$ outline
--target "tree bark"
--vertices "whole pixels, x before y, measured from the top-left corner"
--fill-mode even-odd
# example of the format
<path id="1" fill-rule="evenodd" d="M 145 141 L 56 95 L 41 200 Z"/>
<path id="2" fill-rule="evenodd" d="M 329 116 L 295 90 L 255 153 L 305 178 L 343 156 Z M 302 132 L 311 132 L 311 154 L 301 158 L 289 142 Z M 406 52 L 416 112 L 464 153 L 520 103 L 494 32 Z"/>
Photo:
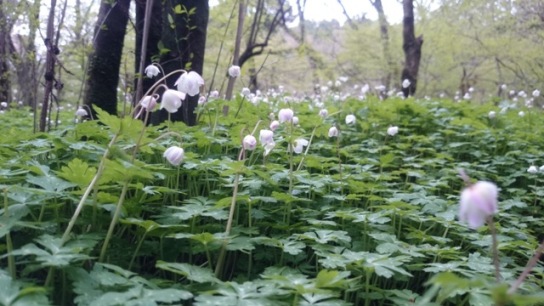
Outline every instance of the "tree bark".
<path id="1" fill-rule="evenodd" d="M 124 39 L 129 16 L 129 10 L 130 0 L 117 0 L 113 3 L 108 0 L 102 0 L 95 29 L 94 51 L 89 58 L 89 63 L 88 76 L 86 84 L 84 104 L 90 107 L 95 105 L 111 114 L 117 115 L 117 90 L 119 79 L 119 73 Z"/>
<path id="2" fill-rule="evenodd" d="M 2 0 L 0 0 L 0 102 L 10 102 L 10 98 L 11 85 L 9 69 L 8 63 L 9 53 L 9 39 L 10 31 L 7 18 L 6 17 L 6 12 L 4 12 L 5 7 L 6 7 Z"/>
<path id="3" fill-rule="evenodd" d="M 405 97 L 412 96 L 415 94 L 417 86 L 417 78 L 421 55 L 421 49 L 423 42 L 423 36 L 415 37 L 414 15 L 413 10 L 413 0 L 403 0 L 403 10 L 404 14 L 403 23 L 403 48 L 405 56 L 405 62 L 401 77 L 401 84 L 405 79 L 409 80 L 410 84 L 406 89 L 403 85 L 402 91 Z"/>
<path id="4" fill-rule="evenodd" d="M 208 21 L 209 17 L 209 5 L 208 0 L 171 0 L 163 7 L 162 42 L 165 49 L 161 57 L 160 62 L 165 74 L 181 69 L 194 71 L 202 75 L 203 69 L 206 39 Z M 194 111 L 198 103 L 198 95 L 193 97 L 187 96 L 180 109 L 176 113 L 172 113 L 170 117 L 171 121 L 182 121 L 191 126 L 196 124 L 196 115 Z M 152 114 L 151 119 L 151 124 L 157 124 L 168 119 L 168 113 L 163 109 Z M 167 78 L 166 82 L 168 87 L 172 88 L 179 75 L 179 73 Z M 180 13 L 176 13 L 176 6 L 180 6 L 180 8 L 186 8 Z"/>
<path id="5" fill-rule="evenodd" d="M 161 0 L 153 0 L 153 5 L 151 14 L 147 44 L 145 54 L 146 52 L 144 68 L 151 64 L 154 61 L 158 62 L 159 58 L 159 43 L 161 39 L 162 25 L 162 9 Z M 146 4 L 147 0 L 136 0 L 136 46 L 135 51 L 136 55 L 135 64 L 135 71 L 139 73 L 140 67 L 140 63 L 142 55 L 143 29 L 144 29 L 145 13 Z M 135 97 L 137 97 L 146 92 L 154 83 L 156 79 L 151 79 L 143 76 L 143 82 L 141 90 Z M 134 88 L 138 90 L 138 86 Z M 135 103 L 140 102 L 136 100 Z"/>
<path id="6" fill-rule="evenodd" d="M 389 25 L 386 18 L 381 0 L 369 0 L 375 9 L 378 14 L 379 19 L 378 19 L 380 27 L 380 34 L 382 45 L 384 58 L 386 62 L 387 68 L 386 74 L 383 80 L 383 83 L 389 90 L 391 87 L 392 74 L 396 74 L 395 67 L 391 53 L 390 48 L 389 30 Z"/>

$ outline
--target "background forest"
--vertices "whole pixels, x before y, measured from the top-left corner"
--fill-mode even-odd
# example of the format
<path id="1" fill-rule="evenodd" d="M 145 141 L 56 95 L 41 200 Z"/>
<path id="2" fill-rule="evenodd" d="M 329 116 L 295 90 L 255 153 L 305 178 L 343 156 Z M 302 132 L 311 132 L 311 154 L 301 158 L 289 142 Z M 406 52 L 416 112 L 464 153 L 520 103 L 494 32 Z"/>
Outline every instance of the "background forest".
<path id="1" fill-rule="evenodd" d="M 418 1 L 414 2 L 415 12 L 416 34 L 424 37 L 419 75 L 417 97 L 446 95 L 461 98 L 473 87 L 472 100 L 481 101 L 501 94 L 499 85 L 506 84 L 508 89 L 531 91 L 543 82 L 544 74 L 544 56 L 541 51 L 544 22 L 544 4 L 535 0 L 509 1 L 466 0 L 462 1 Z M 400 88 L 400 74 L 404 60 L 402 49 L 402 24 L 388 24 L 386 11 L 383 20 L 368 20 L 365 15 L 353 16 L 342 24 L 336 21 L 315 21 L 302 19 L 295 4 L 275 1 L 264 1 L 264 16 L 253 14 L 257 1 L 249 1 L 241 50 L 252 44 L 260 44 L 262 48 L 250 49 L 256 53 L 243 66 L 242 81 L 237 84 L 239 88 L 250 85 L 250 70 L 258 71 L 258 89 L 265 90 L 280 86 L 299 95 L 314 93 L 315 85 L 332 87 L 337 80 L 342 79 L 342 87 L 356 96 L 361 93 L 356 88 L 368 83 L 372 89 L 383 84 L 389 89 Z M 16 1 L 2 0 L 0 33 L 1 83 L 0 100 L 22 101 L 25 105 L 32 105 L 42 90 L 40 83 L 44 73 L 45 51 L 43 40 L 49 3 L 37 1 Z M 59 4 L 57 11 L 59 50 L 58 58 L 64 68 L 59 70 L 64 89 L 59 93 L 58 102 L 77 104 L 82 102 L 82 88 L 93 41 L 93 32 L 99 5 L 98 1 L 78 1 Z M 225 71 L 231 65 L 237 17 L 236 1 L 222 0 L 210 8 L 203 76 L 218 90 L 223 86 Z M 134 13 L 130 15 L 124 47 L 118 98 L 133 91 L 135 42 Z M 260 29 L 250 38 L 251 25 L 258 17 Z M 281 20 L 273 20 L 281 9 Z M 398 10 L 402 11 L 402 4 L 397 2 Z"/>

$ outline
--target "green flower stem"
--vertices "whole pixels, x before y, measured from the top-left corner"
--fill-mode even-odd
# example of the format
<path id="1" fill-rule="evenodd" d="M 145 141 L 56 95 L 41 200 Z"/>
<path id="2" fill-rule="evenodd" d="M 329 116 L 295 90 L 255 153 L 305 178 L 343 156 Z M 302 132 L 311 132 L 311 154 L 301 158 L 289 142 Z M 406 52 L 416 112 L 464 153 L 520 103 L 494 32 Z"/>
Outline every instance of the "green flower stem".
<path id="1" fill-rule="evenodd" d="M 306 147 L 306 149 L 303 154 L 302 158 L 298 166 L 297 167 L 296 171 L 298 171 L 300 170 L 302 166 L 306 156 L 307 156 L 309 150 L 312 143 L 312 141 L 315 135 L 316 129 L 319 127 L 317 126 L 316 125 L 312 131 L 310 138 Z"/>
<path id="2" fill-rule="evenodd" d="M 488 225 L 491 233 L 492 239 L 492 246 L 493 264 L 495 268 L 495 277 L 498 283 L 502 278 L 500 272 L 500 265 L 498 253 L 498 247 L 497 234 L 492 215 L 491 217 L 490 215 L 487 220 Z"/>
<path id="3" fill-rule="evenodd" d="M 132 266 L 139 251 L 148 232 L 146 231 L 142 236 L 139 241 L 137 247 L 134 252 L 128 267 L 128 270 L 131 270 Z"/>
<path id="4" fill-rule="evenodd" d="M 12 279 L 16 279 L 16 271 L 15 262 L 14 258 L 12 254 L 13 250 L 13 245 L 10 232 L 9 230 L 6 235 L 6 242 L 8 265 L 8 270 Z M 6 221 L 6 225 L 8 223 L 9 219 L 8 199 L 7 192 L 7 188 L 5 188 L 4 191 L 4 213 Z"/>
<path id="5" fill-rule="evenodd" d="M 508 291 L 509 294 L 513 294 L 520 286 L 529 274 L 539 261 L 540 257 L 544 251 L 544 241 L 542 241 L 535 252 L 535 253 L 531 259 L 530 259 L 521 275 L 519 276 L 517 280 L 513 283 Z"/>
<path id="6" fill-rule="evenodd" d="M 119 217 L 122 205 L 123 205 L 128 188 L 129 182 L 129 180 L 126 180 L 123 185 L 121 194 L 118 202 L 111 222 L 104 242 L 101 251 L 99 258 L 99 262 L 103 262 L 109 243 L 113 234 L 114 229 L 117 221 Z"/>
<path id="7" fill-rule="evenodd" d="M 80 201 L 77 206 L 75 211 L 72 217 L 69 222 L 67 227 L 62 237 L 63 245 L 67 241 L 74 225 L 90 193 L 94 188 L 94 187 L 100 178 L 103 172 L 105 164 L 106 159 L 109 154 L 111 148 L 116 141 L 120 133 L 118 131 L 113 137 L 107 147 L 102 157 L 96 173 L 89 185 L 85 191 Z"/>

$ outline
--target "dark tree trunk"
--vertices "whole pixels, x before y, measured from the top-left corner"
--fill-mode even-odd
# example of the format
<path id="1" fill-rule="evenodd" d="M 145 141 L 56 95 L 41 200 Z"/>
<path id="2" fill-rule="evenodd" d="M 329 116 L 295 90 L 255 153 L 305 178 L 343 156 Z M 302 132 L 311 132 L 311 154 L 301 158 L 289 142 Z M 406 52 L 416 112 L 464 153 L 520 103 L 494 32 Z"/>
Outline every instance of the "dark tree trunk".
<path id="1" fill-rule="evenodd" d="M 421 55 L 421 49 L 423 42 L 423 36 L 415 37 L 414 15 L 413 10 L 413 0 L 403 0 L 403 9 L 404 13 L 403 24 L 403 48 L 405 56 L 405 64 L 402 72 L 401 83 L 407 79 L 410 81 L 410 85 L 402 90 L 405 97 L 412 96 L 415 94 L 417 86 L 417 78 Z"/>
<path id="2" fill-rule="evenodd" d="M 146 48 L 145 65 L 146 67 L 155 61 L 158 62 L 159 58 L 159 43 L 161 39 L 162 25 L 162 9 L 161 0 L 154 0 L 151 15 L 149 29 L 149 34 Z M 136 55 L 135 64 L 135 71 L 139 72 L 142 49 L 143 31 L 144 27 L 146 0 L 136 0 L 136 47 L 135 51 Z M 160 74 L 157 78 L 153 79 L 148 78 L 144 76 L 141 94 L 145 94 L 147 90 L 151 87 L 158 78 L 162 77 Z"/>
<path id="3" fill-rule="evenodd" d="M 166 74 L 179 69 L 184 69 L 188 71 L 194 71 L 202 75 L 203 69 L 206 37 L 209 14 L 209 5 L 208 0 L 173 0 L 167 1 L 163 9 L 162 40 L 165 49 L 170 50 L 161 56 L 160 63 Z M 171 114 L 171 120 L 176 121 L 182 121 L 191 126 L 196 124 L 196 115 L 194 111 L 198 103 L 198 95 L 193 97 L 187 96 L 178 112 Z M 163 109 L 152 114 L 151 123 L 157 124 L 168 119 L 168 113 Z M 174 74 L 166 80 L 168 87 L 173 88 L 175 82 L 180 74 Z M 179 5 L 182 8 L 186 8 L 180 13 L 176 13 L 175 7 Z M 173 24 L 169 23 L 172 19 Z"/>
<path id="4" fill-rule="evenodd" d="M 94 51 L 89 58 L 89 65 L 84 104 L 90 106 L 95 105 L 111 114 L 117 114 L 117 90 L 119 79 L 119 73 L 124 39 L 129 15 L 129 10 L 130 0 L 117 0 L 113 2 L 108 0 L 102 0 L 95 29 Z"/>
<path id="5" fill-rule="evenodd" d="M 10 102 L 10 94 L 11 86 L 9 68 L 8 64 L 9 50 L 10 41 L 9 38 L 10 32 L 7 18 L 6 18 L 4 10 L 6 6 L 4 5 L 3 0 L 0 0 L 0 102 Z"/>

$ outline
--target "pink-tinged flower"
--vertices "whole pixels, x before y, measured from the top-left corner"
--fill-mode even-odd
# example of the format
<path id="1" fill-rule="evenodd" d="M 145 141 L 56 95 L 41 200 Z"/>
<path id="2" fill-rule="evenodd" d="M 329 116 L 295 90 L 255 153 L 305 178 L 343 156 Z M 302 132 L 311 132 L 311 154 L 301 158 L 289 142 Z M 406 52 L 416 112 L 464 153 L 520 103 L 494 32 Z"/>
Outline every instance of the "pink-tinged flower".
<path id="1" fill-rule="evenodd" d="M 214 99 L 219 97 L 219 91 L 215 90 L 211 92 L 210 93 L 210 98 L 214 98 Z"/>
<path id="2" fill-rule="evenodd" d="M 84 109 L 85 108 L 79 107 L 76 111 L 75 115 L 79 117 L 84 117 L 88 116 L 88 112 Z"/>
<path id="3" fill-rule="evenodd" d="M 328 134 L 328 136 L 331 137 L 337 137 L 339 133 L 338 129 L 334 126 L 333 126 L 329 129 Z"/>
<path id="4" fill-rule="evenodd" d="M 301 138 L 295 140 L 293 148 L 293 151 L 298 154 L 302 153 L 304 147 L 308 146 L 309 142 L 305 139 Z"/>
<path id="5" fill-rule="evenodd" d="M 157 99 L 160 97 L 156 94 L 152 96 L 146 96 L 142 99 L 140 103 L 142 107 L 143 108 L 149 112 L 153 111 L 157 103 Z"/>
<path id="6" fill-rule="evenodd" d="M 280 123 L 286 122 L 290 122 L 292 119 L 294 115 L 294 113 L 292 109 L 287 108 L 285 109 L 281 109 L 278 114 L 278 118 Z"/>
<path id="7" fill-rule="evenodd" d="M 181 75 L 178 79 L 174 85 L 177 86 L 178 91 L 183 92 L 191 96 L 199 95 L 200 90 L 200 86 L 204 85 L 204 80 L 197 72 L 191 71 L 190 72 L 186 72 Z"/>
<path id="8" fill-rule="evenodd" d="M 395 136 L 398 132 L 398 126 L 392 126 L 387 129 L 387 134 L 391 136 Z"/>
<path id="9" fill-rule="evenodd" d="M 485 224 L 487 218 L 498 212 L 498 187 L 493 183 L 485 181 L 480 181 L 464 189 L 461 194 L 460 204 L 459 221 L 468 223 L 468 227 L 475 229 Z"/>
<path id="10" fill-rule="evenodd" d="M 241 75 L 241 71 L 240 67 L 236 65 L 232 65 L 228 70 L 228 73 L 230 77 L 235 78 L 239 77 Z"/>
<path id="11" fill-rule="evenodd" d="M 264 155 L 267 156 L 270 152 L 275 146 L 275 143 L 273 139 L 273 131 L 269 130 L 260 130 L 259 140 L 265 151 Z"/>
<path id="12" fill-rule="evenodd" d="M 345 119 L 346 124 L 351 125 L 349 124 L 354 124 L 356 121 L 356 117 L 352 114 L 350 114 L 346 116 Z"/>
<path id="13" fill-rule="evenodd" d="M 328 115 L 328 110 L 326 109 L 321 109 L 319 112 L 319 116 L 323 117 L 321 118 L 326 118 Z"/>
<path id="14" fill-rule="evenodd" d="M 202 105 L 206 104 L 207 101 L 205 96 L 200 96 L 198 101 L 198 105 Z"/>
<path id="15" fill-rule="evenodd" d="M 148 78 L 152 78 L 156 76 L 160 73 L 160 70 L 156 65 L 152 64 L 150 65 L 149 65 L 145 68 L 144 72 L 147 76 Z"/>
<path id="16" fill-rule="evenodd" d="M 246 150 L 251 150 L 251 151 L 255 149 L 257 144 L 257 141 L 255 137 L 251 135 L 246 135 L 243 140 L 243 148 Z"/>
<path id="17" fill-rule="evenodd" d="M 174 113 L 178 111 L 182 104 L 182 100 L 184 100 L 186 96 L 185 92 L 181 92 L 176 90 L 168 89 L 163 93 L 162 98 L 161 105 L 160 109 L 165 109 L 170 113 Z"/>
<path id="18" fill-rule="evenodd" d="M 177 146 L 172 146 L 165 150 L 165 151 L 163 155 L 164 159 L 165 157 L 169 163 L 175 166 L 179 166 L 183 160 L 184 158 L 184 150 L 181 148 Z"/>
<path id="19" fill-rule="evenodd" d="M 275 131 L 280 125 L 279 121 L 275 120 L 271 122 L 270 126 L 270 130 Z"/>
<path id="20" fill-rule="evenodd" d="M 293 116 L 292 121 L 292 122 L 294 125 L 298 125 L 299 121 L 299 118 L 297 116 Z"/>

